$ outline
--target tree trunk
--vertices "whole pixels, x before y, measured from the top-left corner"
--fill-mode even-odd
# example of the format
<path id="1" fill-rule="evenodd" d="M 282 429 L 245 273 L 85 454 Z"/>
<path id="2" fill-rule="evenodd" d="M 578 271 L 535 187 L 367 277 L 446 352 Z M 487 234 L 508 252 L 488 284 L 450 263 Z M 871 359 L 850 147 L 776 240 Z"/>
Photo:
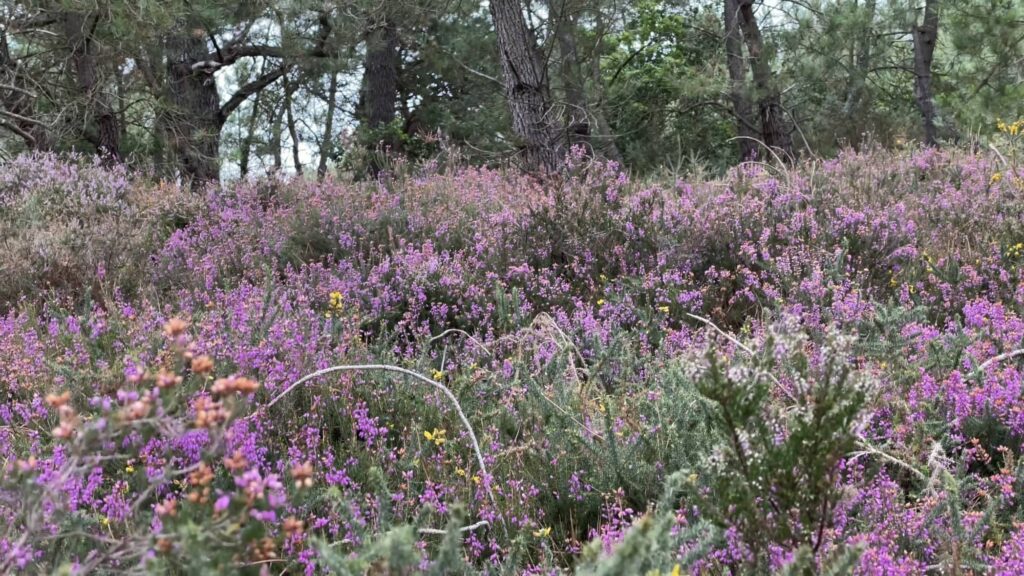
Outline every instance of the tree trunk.
<path id="1" fill-rule="evenodd" d="M 98 80 L 97 59 L 92 33 L 97 23 L 95 17 L 77 12 L 64 13 L 62 21 L 64 39 L 68 48 L 71 66 L 74 71 L 77 89 L 86 102 L 87 120 L 83 125 L 85 138 L 95 146 L 97 154 L 108 162 L 120 162 L 120 150 L 121 130 L 116 112 Z"/>
<path id="2" fill-rule="evenodd" d="M 863 29 L 857 30 L 858 39 L 853 40 L 851 50 L 850 76 L 847 89 L 847 93 L 842 112 L 848 126 L 857 126 L 863 119 L 862 115 L 865 109 L 865 96 L 868 74 L 870 66 L 874 21 L 876 9 L 876 0 L 867 0 L 864 7 L 865 23 Z M 859 140 L 859 134 L 851 134 L 855 136 Z"/>
<path id="3" fill-rule="evenodd" d="M 328 161 L 331 151 L 333 140 L 333 125 L 336 108 L 336 103 L 338 87 L 338 75 L 336 71 L 332 71 L 330 77 L 330 82 L 328 90 L 327 108 L 323 134 L 322 135 L 319 148 L 319 158 L 317 170 L 317 177 L 319 181 L 323 181 L 327 173 L 328 167 Z"/>
<path id="4" fill-rule="evenodd" d="M 589 109 L 593 120 L 591 140 L 604 158 L 623 165 L 623 158 L 615 142 L 614 135 L 605 113 L 604 104 L 604 81 L 601 68 L 601 56 L 603 52 L 603 39 L 606 31 L 604 17 L 599 7 L 595 8 L 595 27 L 597 39 L 591 60 L 591 80 L 593 87 L 594 105 Z"/>
<path id="5" fill-rule="evenodd" d="M 0 114 L 0 126 L 16 134 L 24 141 L 27 148 L 31 150 L 50 151 L 54 146 L 53 139 L 45 124 L 36 118 L 32 103 L 33 93 L 25 88 L 26 83 L 18 62 L 11 58 L 6 30 L 0 26 L 0 82 L 7 84 L 9 87 L 0 88 L 0 104 L 6 114 Z"/>
<path id="6" fill-rule="evenodd" d="M 558 126 L 549 116 L 550 95 L 547 74 L 533 34 L 526 22 L 519 0 L 490 0 L 489 5 L 496 33 L 506 96 L 512 117 L 512 129 L 523 144 L 525 168 L 534 171 L 553 171 L 560 165 L 565 152 Z"/>
<path id="7" fill-rule="evenodd" d="M 389 134 L 389 126 L 395 117 L 398 98 L 398 80 L 400 64 L 399 39 L 397 30 L 390 20 L 371 24 L 365 39 L 366 45 L 364 65 L 363 92 L 361 96 L 362 120 L 368 130 L 368 146 L 371 158 L 368 168 L 371 176 L 376 177 L 384 167 L 383 159 L 378 152 L 383 153 L 395 150 L 399 143 Z"/>
<path id="8" fill-rule="evenodd" d="M 220 99 L 212 69 L 204 64 L 207 51 L 206 31 L 193 21 L 180 25 L 180 31 L 167 39 L 167 73 L 168 127 L 171 133 L 171 144 L 181 176 L 195 187 L 207 182 L 219 181 L 220 164 L 219 155 L 220 133 L 223 122 L 220 113 Z"/>
<path id="9" fill-rule="evenodd" d="M 746 69 L 743 52 L 743 36 L 738 23 L 739 15 L 739 0 L 725 0 L 724 16 L 723 20 L 726 58 L 729 77 L 729 92 L 737 125 L 738 147 L 741 161 L 751 160 L 755 155 L 757 144 L 755 140 L 758 136 L 753 112 L 746 85 Z"/>
<path id="10" fill-rule="evenodd" d="M 590 151 L 591 120 L 583 75 L 580 67 L 576 39 L 576 18 L 572 11 L 574 7 L 569 0 L 548 0 L 548 11 L 554 23 L 553 28 L 559 51 L 559 75 L 564 93 L 565 112 L 564 117 L 568 143 L 572 145 L 586 145 Z"/>
<path id="11" fill-rule="evenodd" d="M 271 140 L 273 159 L 273 173 L 280 173 L 283 168 L 283 132 L 282 128 L 284 111 L 284 102 L 282 98 L 281 106 L 275 109 L 271 129 Z"/>
<path id="12" fill-rule="evenodd" d="M 257 94 L 253 102 L 249 117 L 247 123 L 245 136 L 241 144 L 240 157 L 240 174 L 243 178 L 248 175 L 252 147 L 255 141 L 256 128 L 259 112 L 261 95 Z"/>
<path id="13" fill-rule="evenodd" d="M 285 75 L 284 87 L 285 99 L 284 103 L 285 109 L 287 126 L 291 143 L 293 164 L 297 174 L 301 175 L 303 171 L 300 154 L 300 143 L 293 110 L 293 97 L 295 90 L 295 86 L 289 82 Z"/>
<path id="14" fill-rule="evenodd" d="M 763 143 L 778 154 L 786 161 L 793 160 L 793 146 L 788 123 L 781 105 L 781 96 L 775 84 L 770 62 L 764 51 L 764 43 L 753 8 L 754 0 L 737 0 L 739 7 L 739 23 L 746 42 L 752 73 L 757 95 L 761 127 L 761 135 Z"/>
<path id="15" fill-rule="evenodd" d="M 914 88 L 915 98 L 923 120 L 924 142 L 927 146 L 938 147 L 938 142 L 936 121 L 936 111 L 932 89 L 932 62 L 937 39 L 939 20 L 939 0 L 925 0 L 924 15 L 922 24 L 914 28 L 913 35 L 915 83 Z"/>

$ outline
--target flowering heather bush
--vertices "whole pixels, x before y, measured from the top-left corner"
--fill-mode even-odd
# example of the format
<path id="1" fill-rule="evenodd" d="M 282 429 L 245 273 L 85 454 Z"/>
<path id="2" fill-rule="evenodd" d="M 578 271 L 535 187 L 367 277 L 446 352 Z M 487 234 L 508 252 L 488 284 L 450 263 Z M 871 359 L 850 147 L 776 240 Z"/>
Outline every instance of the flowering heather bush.
<path id="1" fill-rule="evenodd" d="M 575 158 L 561 177 L 543 182 L 487 169 L 411 172 L 377 184 L 267 180 L 241 182 L 200 197 L 76 160 L 23 156 L 0 176 L 0 238 L 4 238 L 0 351 L 0 573 L 244 573 L 758 574 L 1016 574 L 1024 570 L 1022 363 L 1024 359 L 1024 182 L 1011 153 L 989 156 L 927 150 L 910 154 L 852 153 L 785 171 L 751 163 L 709 182 L 634 182 L 611 166 L 585 166 Z"/>
<path id="2" fill-rule="evenodd" d="M 102 286 L 116 286 L 132 290 L 145 280 L 143 273 L 149 254 L 158 248 L 169 230 L 196 207 L 183 190 L 168 185 L 153 185 L 140 179 L 131 180 L 123 168 L 105 169 L 96 161 L 75 160 L 68 162 L 51 155 L 29 154 L 20 156 L 5 164 L 0 172 L 0 292 L 0 304 L 11 304 L 21 296 L 41 297 L 43 291 L 54 289 L 57 296 L 82 294 L 91 291 L 94 297 L 102 297 Z"/>

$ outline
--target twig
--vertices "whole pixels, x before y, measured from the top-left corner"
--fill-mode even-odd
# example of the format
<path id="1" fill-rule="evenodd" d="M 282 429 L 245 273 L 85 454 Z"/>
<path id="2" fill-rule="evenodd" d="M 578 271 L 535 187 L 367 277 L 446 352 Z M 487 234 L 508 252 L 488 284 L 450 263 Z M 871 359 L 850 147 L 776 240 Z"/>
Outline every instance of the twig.
<path id="1" fill-rule="evenodd" d="M 719 327 L 711 320 L 691 313 L 686 313 L 686 315 L 712 328 L 730 341 L 752 356 L 755 355 L 755 352 L 729 333 L 726 332 Z"/>
<path id="2" fill-rule="evenodd" d="M 989 144 L 989 148 L 996 154 L 1003 164 L 1004 168 L 1009 167 L 1009 164 L 1004 156 L 1000 152 L 993 144 Z"/>
<path id="3" fill-rule="evenodd" d="M 470 438 L 471 444 L 481 471 L 486 476 L 490 478 L 477 437 L 457 398 L 447 387 L 440 383 L 413 371 L 396 366 L 383 364 L 367 364 L 365 365 L 339 365 L 322 369 L 307 375 L 294 382 L 260 409 L 261 411 L 269 409 L 295 388 L 313 379 L 335 372 L 362 371 L 381 371 L 401 374 L 413 378 L 429 385 L 441 391 L 450 401 L 458 415 Z M 496 506 L 496 500 L 491 488 L 488 484 L 486 488 L 492 504 Z M 254 411 L 253 415 L 259 413 Z"/>
<path id="4" fill-rule="evenodd" d="M 690 313 L 686 313 L 687 316 L 699 321 L 712 328 L 751 356 L 756 356 L 755 352 L 736 338 L 719 327 L 709 319 Z M 780 390 L 781 389 L 789 398 L 795 402 L 797 400 L 793 393 L 784 386 L 781 383 L 771 372 L 764 372 Z"/>
<path id="5" fill-rule="evenodd" d="M 488 526 L 489 522 L 485 520 L 482 520 L 467 526 L 461 527 L 456 530 L 459 532 L 468 532 L 483 527 Z M 448 533 L 448 530 L 429 528 L 421 528 L 417 530 L 421 534 L 429 534 L 444 535 Z"/>
<path id="6" fill-rule="evenodd" d="M 857 444 L 862 450 L 848 454 L 852 460 L 864 455 L 876 455 L 886 460 L 912 472 L 918 477 L 926 482 L 930 479 L 925 474 L 912 465 L 872 446 L 865 439 L 858 439 Z"/>
<path id="7" fill-rule="evenodd" d="M 977 370 L 983 373 L 985 369 L 994 364 L 1005 360 L 1024 355 L 1024 349 L 1017 349 L 1012 351 L 1000 354 L 986 361 L 979 366 Z"/>
<path id="8" fill-rule="evenodd" d="M 464 336 L 484 351 L 489 355 L 493 356 L 493 354 L 488 347 L 466 331 L 455 328 L 449 328 L 437 335 L 430 338 L 427 342 L 429 344 L 442 339 L 452 334 L 459 334 Z"/>

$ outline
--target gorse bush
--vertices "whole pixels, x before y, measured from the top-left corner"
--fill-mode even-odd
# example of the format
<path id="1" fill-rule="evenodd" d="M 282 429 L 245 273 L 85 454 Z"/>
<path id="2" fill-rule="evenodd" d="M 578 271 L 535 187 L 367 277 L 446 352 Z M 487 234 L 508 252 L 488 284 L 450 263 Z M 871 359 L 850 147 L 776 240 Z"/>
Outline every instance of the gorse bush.
<path id="1" fill-rule="evenodd" d="M 697 383 L 701 393 L 716 404 L 712 414 L 721 438 L 721 448 L 708 462 L 708 478 L 703 482 L 706 498 L 697 505 L 702 517 L 727 530 L 733 529 L 738 539 L 732 554 L 754 570 L 778 563 L 781 550 L 801 551 L 804 546 L 817 553 L 825 543 L 826 531 L 842 490 L 838 482 L 841 460 L 857 445 L 857 419 L 865 399 L 866 388 L 849 364 L 848 341 L 828 333 L 809 358 L 805 351 L 807 340 L 791 329 L 790 333 L 771 331 L 765 338 L 762 351 L 748 351 L 754 358 L 726 366 L 710 351 L 708 371 Z"/>
<path id="2" fill-rule="evenodd" d="M 0 572 L 141 573 L 842 574 L 1018 574 L 1024 566 L 1022 366 L 1024 338 L 1024 190 L 1009 147 L 992 156 L 940 151 L 842 153 L 838 158 L 782 170 L 766 164 L 742 164 L 720 180 L 685 183 L 635 182 L 611 165 L 587 165 L 574 156 L 559 177 L 544 181 L 493 170 L 407 166 L 379 182 L 252 180 L 195 194 L 74 159 L 39 156 L 17 159 L 2 176 L 0 234 L 4 241 L 0 348 Z"/>

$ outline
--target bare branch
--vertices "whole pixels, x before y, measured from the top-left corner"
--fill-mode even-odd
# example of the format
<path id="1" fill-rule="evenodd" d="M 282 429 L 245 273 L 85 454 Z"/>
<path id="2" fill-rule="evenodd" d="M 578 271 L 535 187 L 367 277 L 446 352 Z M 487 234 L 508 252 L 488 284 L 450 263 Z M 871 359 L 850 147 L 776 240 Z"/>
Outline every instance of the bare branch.
<path id="1" fill-rule="evenodd" d="M 234 110 L 238 108 L 248 97 L 260 91 L 282 77 L 287 72 L 287 67 L 281 67 L 261 76 L 255 80 L 244 85 L 237 91 L 231 97 L 220 109 L 218 115 L 220 124 L 223 124 Z"/>

